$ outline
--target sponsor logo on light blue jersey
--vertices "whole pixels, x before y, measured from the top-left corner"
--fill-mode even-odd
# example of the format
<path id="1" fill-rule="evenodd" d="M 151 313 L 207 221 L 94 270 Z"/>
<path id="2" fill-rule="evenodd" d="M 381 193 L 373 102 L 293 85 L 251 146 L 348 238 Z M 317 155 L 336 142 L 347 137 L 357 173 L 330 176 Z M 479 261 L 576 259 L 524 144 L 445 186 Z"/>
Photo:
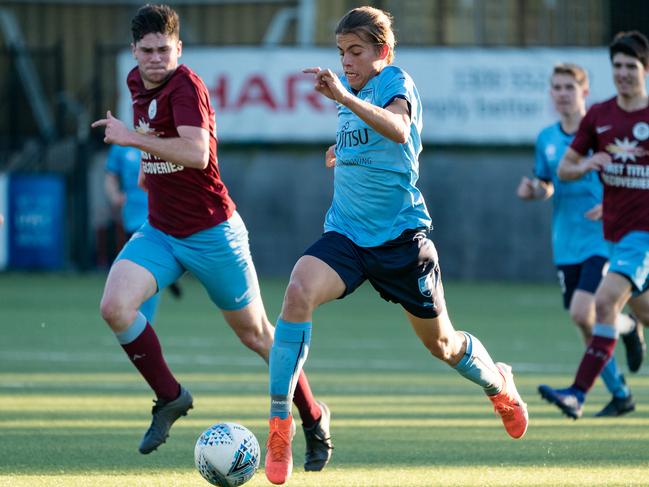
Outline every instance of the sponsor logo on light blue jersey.
<path id="1" fill-rule="evenodd" d="M 405 144 L 396 143 L 381 135 L 345 106 L 338 104 L 338 123 L 336 137 L 336 160 L 333 203 L 327 213 L 324 227 L 325 231 L 335 231 L 346 236 L 359 246 L 366 247 L 378 246 L 399 236 L 404 230 L 431 226 L 431 221 L 423 198 L 416 185 L 419 175 L 418 157 L 421 151 L 422 108 L 418 92 L 410 76 L 398 67 L 388 65 L 356 94 L 343 78 L 343 85 L 360 99 L 377 106 L 384 108 L 397 98 L 403 98 L 409 103 L 411 115 L 410 137 Z"/>

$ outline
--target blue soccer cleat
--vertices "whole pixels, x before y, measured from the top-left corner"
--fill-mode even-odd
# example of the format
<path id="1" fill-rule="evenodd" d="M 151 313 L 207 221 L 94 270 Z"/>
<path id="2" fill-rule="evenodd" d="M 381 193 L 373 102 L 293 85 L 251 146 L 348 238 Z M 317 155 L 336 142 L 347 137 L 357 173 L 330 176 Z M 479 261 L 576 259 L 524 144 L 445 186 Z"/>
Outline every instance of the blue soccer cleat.
<path id="1" fill-rule="evenodd" d="M 538 388 L 540 395 L 548 402 L 555 405 L 567 416 L 575 420 L 581 417 L 583 413 L 584 393 L 572 387 L 564 389 L 554 389 L 547 385 L 540 385 Z"/>

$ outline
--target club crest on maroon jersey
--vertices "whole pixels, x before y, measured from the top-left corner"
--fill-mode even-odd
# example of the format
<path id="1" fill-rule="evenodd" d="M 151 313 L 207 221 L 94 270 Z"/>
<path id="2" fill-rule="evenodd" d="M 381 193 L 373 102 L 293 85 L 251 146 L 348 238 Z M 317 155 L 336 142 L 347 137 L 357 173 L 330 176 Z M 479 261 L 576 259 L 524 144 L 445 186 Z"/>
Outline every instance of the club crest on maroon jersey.
<path id="1" fill-rule="evenodd" d="M 634 137 L 638 140 L 643 141 L 649 139 L 649 125 L 645 122 L 639 122 L 634 125 L 632 132 Z"/>
<path id="2" fill-rule="evenodd" d="M 155 97 L 150 103 L 148 109 L 148 115 L 150 120 L 152 120 L 155 116 L 157 112 L 157 103 Z"/>

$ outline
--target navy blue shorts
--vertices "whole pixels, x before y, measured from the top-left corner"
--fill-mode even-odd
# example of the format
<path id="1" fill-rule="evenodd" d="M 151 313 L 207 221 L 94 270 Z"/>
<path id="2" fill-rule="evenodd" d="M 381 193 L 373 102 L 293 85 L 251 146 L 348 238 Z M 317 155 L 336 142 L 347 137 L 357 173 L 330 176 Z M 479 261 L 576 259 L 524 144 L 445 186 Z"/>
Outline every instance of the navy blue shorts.
<path id="1" fill-rule="evenodd" d="M 420 318 L 435 318 L 444 310 L 445 306 L 442 282 L 437 252 L 425 229 L 406 230 L 397 238 L 377 247 L 360 247 L 348 238 L 336 232 L 326 232 L 321 238 L 305 251 L 304 255 L 313 256 L 325 262 L 336 271 L 346 285 L 346 289 L 341 298 L 352 293 L 367 279 L 384 300 L 400 304 L 411 314 Z"/>
<path id="2" fill-rule="evenodd" d="M 569 309 L 575 290 L 580 290 L 594 294 L 602 278 L 605 273 L 608 260 L 601 256 L 592 256 L 580 264 L 564 265 L 557 266 L 559 283 L 562 291 L 564 308 Z"/>

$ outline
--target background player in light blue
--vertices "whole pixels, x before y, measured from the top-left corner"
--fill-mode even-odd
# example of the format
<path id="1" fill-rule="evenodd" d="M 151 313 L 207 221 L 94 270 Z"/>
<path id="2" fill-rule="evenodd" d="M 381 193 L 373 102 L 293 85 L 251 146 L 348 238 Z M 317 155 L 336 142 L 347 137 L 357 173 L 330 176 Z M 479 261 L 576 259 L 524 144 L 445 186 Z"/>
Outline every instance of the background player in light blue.
<path id="1" fill-rule="evenodd" d="M 125 146 L 111 145 L 108 154 L 106 165 L 105 190 L 112 206 L 120 211 L 122 224 L 126 233 L 130 236 L 143 224 L 148 215 L 148 205 L 146 192 L 138 186 L 138 176 L 140 167 L 141 153 L 139 149 Z"/>
<path id="2" fill-rule="evenodd" d="M 428 236 L 431 221 L 422 195 L 416 185 L 419 174 L 418 157 L 421 151 L 422 107 L 418 92 L 410 75 L 392 64 L 395 42 L 389 14 L 373 7 L 361 7 L 349 11 L 339 22 L 335 33 L 344 75 L 341 80 L 332 70 L 315 67 L 303 70 L 315 75 L 315 90 L 338 104 L 338 126 L 336 136 L 334 190 L 333 202 L 326 216 L 323 236 L 309 248 L 294 266 L 285 295 L 270 356 L 270 426 L 265 463 L 265 474 L 274 485 L 286 482 L 292 471 L 291 441 L 294 427 L 289 408 L 297 377 L 308 354 L 314 310 L 326 302 L 347 296 L 367 279 L 385 300 L 400 304 L 415 333 L 430 353 L 482 388 L 493 404 L 510 436 L 519 439 L 526 433 L 528 422 L 527 408 L 516 389 L 510 367 L 501 363 L 495 364 L 479 339 L 469 333 L 455 330 L 446 309 L 437 251 Z M 327 165 L 333 161 L 328 153 Z"/>
<path id="3" fill-rule="evenodd" d="M 587 74 L 584 69 L 576 65 L 567 63 L 554 66 L 550 82 L 550 94 L 555 108 L 560 116 L 560 120 L 542 130 L 537 138 L 535 156 L 534 178 L 523 177 L 517 191 L 518 196 L 525 200 L 553 199 L 552 239 L 553 253 L 563 296 L 563 303 L 580 332 L 585 344 L 590 341 L 595 320 L 595 307 L 594 294 L 608 265 L 609 247 L 604 239 L 601 219 L 602 185 L 595 171 L 588 173 L 578 180 L 567 182 L 558 179 L 557 168 L 562 156 L 572 141 L 579 125 L 586 112 L 585 101 L 589 87 Z M 601 377 L 613 398 L 596 416 L 618 416 L 633 411 L 636 405 L 613 356 L 602 371 Z M 625 333 L 630 371 L 638 371 L 642 361 L 642 345 L 636 321 L 627 315 L 620 314 L 618 326 Z"/>
<path id="4" fill-rule="evenodd" d="M 105 191 L 112 207 L 119 212 L 124 230 L 128 239 L 146 221 L 148 214 L 148 197 L 145 191 L 138 186 L 138 177 L 140 168 L 141 152 L 137 148 L 125 146 L 111 145 L 106 162 L 105 175 Z M 157 293 L 143 303 L 141 310 L 150 323 L 154 323 L 155 316 L 161 293 Z M 171 293 L 176 297 L 181 296 L 181 291 L 177 283 L 173 283 L 169 288 Z"/>

